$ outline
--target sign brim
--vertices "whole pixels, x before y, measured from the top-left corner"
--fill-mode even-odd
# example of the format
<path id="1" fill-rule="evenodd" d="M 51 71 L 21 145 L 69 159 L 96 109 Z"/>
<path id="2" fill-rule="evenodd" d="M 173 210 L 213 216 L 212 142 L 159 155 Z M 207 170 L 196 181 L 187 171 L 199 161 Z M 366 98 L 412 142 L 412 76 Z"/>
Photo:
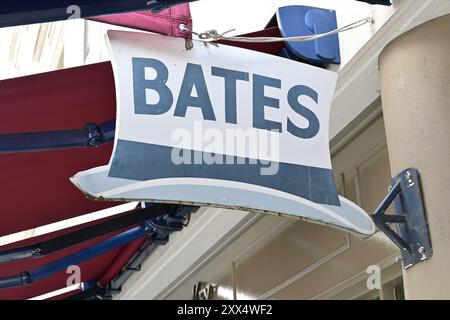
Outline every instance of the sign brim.
<path id="1" fill-rule="evenodd" d="M 216 179 L 192 178 L 170 178 L 145 181 L 138 181 L 118 178 L 108 177 L 109 166 L 107 165 L 76 174 L 71 179 L 72 183 L 89 197 L 98 200 L 121 201 L 141 201 L 208 206 L 265 213 L 304 220 L 315 223 L 328 225 L 361 235 L 372 235 L 375 231 L 375 225 L 369 215 L 358 206 L 349 200 L 340 196 L 341 206 L 319 204 L 287 193 L 272 189 L 239 182 L 221 180 L 219 186 Z M 267 200 L 263 206 L 260 201 L 261 196 Z M 233 206 L 229 205 L 229 198 L 233 198 Z M 295 216 L 292 212 L 296 212 Z"/>

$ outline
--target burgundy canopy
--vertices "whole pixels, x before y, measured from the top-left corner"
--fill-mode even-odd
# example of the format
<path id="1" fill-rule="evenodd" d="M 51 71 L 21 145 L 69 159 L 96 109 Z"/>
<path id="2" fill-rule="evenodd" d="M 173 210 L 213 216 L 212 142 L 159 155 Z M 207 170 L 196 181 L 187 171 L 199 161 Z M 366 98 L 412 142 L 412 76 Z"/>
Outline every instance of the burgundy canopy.
<path id="1" fill-rule="evenodd" d="M 2 202 L 2 208 L 0 216 L 0 236 L 9 234 L 100 210 L 118 204 L 109 202 L 97 202 L 89 200 L 69 181 L 69 177 L 80 171 L 108 163 L 112 148 L 112 142 L 96 148 L 82 148 L 46 151 L 0 154 L 0 198 Z M 53 131 L 58 130 L 81 129 L 89 122 L 101 123 L 115 118 L 115 93 L 111 64 L 103 63 L 2 81 L 0 82 L 0 134 Z"/>
<path id="2" fill-rule="evenodd" d="M 80 171 L 107 164 L 112 150 L 112 141 L 97 148 L 78 148 L 44 151 L 13 153 L 0 153 L 0 198 L 2 202 L 2 209 L 0 213 L 0 237 L 6 235 L 93 212 L 120 204 L 118 203 L 93 201 L 88 199 L 69 182 L 69 177 Z M 113 73 L 109 62 L 105 62 L 57 71 L 0 81 L 0 134 L 10 134 L 81 129 L 88 123 L 103 123 L 115 119 L 116 102 Z M 178 6 L 162 12 L 160 17 L 145 13 L 133 13 L 103 17 L 96 20 L 179 36 L 178 23 L 183 22 L 190 28 L 190 15 L 188 6 Z M 82 281 L 96 280 L 101 286 L 106 286 L 147 240 L 142 238 L 109 251 L 81 264 Z M 118 232 L 114 232 L 42 257 L 7 263 L 0 263 L 0 278 L 19 274 L 24 271 L 40 267 L 111 237 Z M 64 272 L 60 272 L 50 277 L 30 285 L 12 288 L 0 289 L 0 299 L 26 299 L 65 287 L 68 275 Z M 43 236 L 1 247 L 0 251 L 24 246 L 84 228 L 92 223 L 67 229 Z M 278 43 L 262 45 L 226 42 L 224 43 L 277 55 L 284 45 Z M 273 27 L 247 36 L 279 36 L 278 28 Z"/>
<path id="3" fill-rule="evenodd" d="M 121 203 L 90 201 L 68 179 L 77 172 L 108 163 L 113 143 L 109 142 L 97 148 L 73 148 L 56 150 L 0 154 L 0 198 L 2 202 L 2 209 L 0 213 L 0 237 L 86 214 L 117 205 Z M 100 124 L 115 119 L 116 104 L 113 73 L 110 63 L 99 63 L 91 65 L 0 81 L 0 134 L 7 135 L 26 133 L 83 129 L 88 122 Z M 181 22 L 191 28 L 191 18 L 188 5 L 184 4 L 163 11 L 159 14 L 140 12 L 113 15 L 95 18 L 98 21 L 174 36 L 190 37 L 189 33 L 180 33 L 178 26 Z M 82 281 L 95 281 L 104 287 L 116 276 L 147 240 L 141 238 L 80 264 Z M 115 232 L 81 243 L 42 257 L 4 263 L 0 263 L 0 278 L 12 276 L 41 267 L 112 237 L 119 232 Z M 64 270 L 46 279 L 24 286 L 0 289 L 0 299 L 27 299 L 65 287 L 68 275 Z M 0 247 L 1 251 L 25 246 L 82 229 L 99 221 L 97 221 Z"/>
<path id="4" fill-rule="evenodd" d="M 179 29 L 179 25 L 183 24 L 190 30 L 192 30 L 192 21 L 189 6 L 188 4 L 181 4 L 164 10 L 159 13 L 153 13 L 149 11 L 134 12 L 122 14 L 107 15 L 90 18 L 92 20 L 141 30 L 154 32 L 160 34 L 178 37 L 191 37 L 190 32 L 183 32 Z"/>

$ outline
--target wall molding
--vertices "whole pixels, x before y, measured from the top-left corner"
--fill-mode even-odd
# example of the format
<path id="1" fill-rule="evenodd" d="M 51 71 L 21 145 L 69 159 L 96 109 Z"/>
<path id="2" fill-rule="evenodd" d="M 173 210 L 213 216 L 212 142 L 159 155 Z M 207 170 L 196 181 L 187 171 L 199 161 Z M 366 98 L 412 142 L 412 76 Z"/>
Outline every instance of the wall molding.
<path id="1" fill-rule="evenodd" d="M 366 269 L 342 281 L 325 291 L 311 298 L 311 300 L 324 300 L 328 299 L 349 300 L 355 299 L 371 291 L 371 290 L 367 288 L 366 281 L 369 275 L 366 273 Z M 391 255 L 373 264 L 379 265 L 381 272 L 381 280 L 382 284 L 389 282 L 398 277 L 402 276 L 401 264 L 397 259 L 397 255 Z"/>
<path id="2" fill-rule="evenodd" d="M 259 214 L 253 214 L 248 220 L 238 225 L 235 231 L 231 231 L 229 235 L 227 235 L 226 240 L 220 242 L 220 244 L 216 247 L 212 248 L 212 250 L 199 259 L 198 263 L 191 269 L 186 271 L 177 279 L 172 283 L 170 287 L 160 293 L 155 299 L 165 299 L 175 292 L 187 279 L 196 273 L 205 266 L 209 263 L 219 254 L 233 242 L 243 233 L 263 217 Z"/>
<path id="3" fill-rule="evenodd" d="M 270 297 L 287 287 L 296 281 L 304 277 L 310 273 L 324 264 L 330 261 L 338 256 L 351 249 L 351 241 L 349 233 L 346 233 L 346 243 L 340 247 L 303 270 L 299 272 L 274 288 L 262 295 L 257 298 L 259 300 L 270 299 Z"/>
<path id="4" fill-rule="evenodd" d="M 363 165 L 367 163 L 383 150 L 387 149 L 387 145 L 385 141 L 383 143 L 377 146 L 373 149 L 371 150 L 367 153 L 353 165 L 353 169 L 355 181 L 356 194 L 357 198 L 357 206 L 362 207 L 361 183 L 360 180 L 360 169 Z"/>

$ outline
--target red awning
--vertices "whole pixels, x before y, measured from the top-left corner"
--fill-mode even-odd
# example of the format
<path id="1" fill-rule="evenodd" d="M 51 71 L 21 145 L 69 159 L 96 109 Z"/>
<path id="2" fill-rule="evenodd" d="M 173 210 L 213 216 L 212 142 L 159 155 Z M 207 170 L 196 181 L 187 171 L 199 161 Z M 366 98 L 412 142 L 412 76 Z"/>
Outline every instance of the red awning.
<path id="1" fill-rule="evenodd" d="M 89 200 L 69 181 L 69 177 L 80 171 L 108 163 L 112 148 L 112 142 L 97 148 L 84 148 L 18 153 L 0 154 L 0 198 L 2 202 L 2 208 L 0 216 L 0 236 L 9 234 L 85 214 L 116 205 L 118 203 L 104 202 L 97 202 Z M 89 122 L 101 123 L 115 118 L 115 91 L 112 70 L 109 63 L 103 63 L 7 80 L 0 82 L 0 134 L 53 131 L 83 128 Z"/>
<path id="2" fill-rule="evenodd" d="M 190 31 L 192 28 L 192 21 L 189 6 L 189 4 L 181 4 L 164 10 L 159 13 L 153 13 L 149 11 L 134 12 L 122 14 L 107 15 L 90 18 L 92 20 L 141 30 L 148 31 L 170 36 L 181 37 L 191 37 L 190 32 L 182 32 L 178 26 L 183 23 Z"/>
<path id="3" fill-rule="evenodd" d="M 94 281 L 98 281 L 106 286 L 128 261 L 122 257 L 131 257 L 129 252 L 131 248 L 136 253 L 142 245 L 147 241 L 143 238 L 109 251 L 92 259 L 80 264 L 82 282 Z M 59 259 L 77 252 L 83 249 L 88 248 L 125 230 L 124 229 L 69 247 L 41 257 L 0 264 L 0 278 L 13 276 L 19 274 L 24 271 L 30 271 L 47 265 Z M 31 298 L 66 287 L 66 283 L 69 275 L 64 271 L 62 271 L 46 279 L 24 286 L 12 288 L 0 288 L 0 300 L 12 300 L 27 299 Z M 0 247 L 1 251 L 28 246 L 35 243 L 55 238 L 71 232 L 84 229 L 89 226 L 106 221 L 110 218 L 105 218 L 100 220 L 79 225 L 22 241 Z"/>
<path id="4" fill-rule="evenodd" d="M 11 153 L 0 153 L 0 198 L 2 202 L 2 209 L 0 213 L 0 237 L 17 232 L 30 229 L 104 209 L 120 204 L 115 202 L 100 202 L 89 200 L 69 182 L 69 177 L 80 171 L 107 164 L 112 150 L 112 141 L 97 148 L 74 148 L 46 151 Z M 115 119 L 116 102 L 113 73 L 109 62 L 95 64 L 30 76 L 0 81 L 0 135 L 82 129 L 89 123 L 103 123 Z M 107 285 L 147 240 L 141 238 L 100 255 L 81 264 L 81 281 L 96 281 L 103 286 Z M 115 232 L 98 238 L 81 243 L 42 257 L 0 264 L 0 278 L 7 277 L 38 268 L 110 238 L 119 232 Z M 165 29 L 169 25 L 160 25 L 161 29 L 155 30 L 153 25 L 144 25 L 153 19 L 153 15 L 134 13 L 104 17 L 96 20 L 148 30 L 176 35 L 178 23 L 183 22 L 190 28 L 190 13 L 179 6 L 169 10 L 169 21 L 173 18 L 172 31 Z M 62 271 L 48 278 L 26 286 L 0 289 L 0 299 L 27 299 L 65 287 L 68 274 Z M 67 229 L 6 246 L 0 247 L 0 251 L 24 246 L 84 228 L 97 222 L 87 224 Z M 280 44 L 273 44 L 261 47 L 253 44 L 238 44 L 249 49 L 277 54 L 281 48 Z M 254 35 L 275 35 L 279 31 L 273 28 L 259 32 Z"/>

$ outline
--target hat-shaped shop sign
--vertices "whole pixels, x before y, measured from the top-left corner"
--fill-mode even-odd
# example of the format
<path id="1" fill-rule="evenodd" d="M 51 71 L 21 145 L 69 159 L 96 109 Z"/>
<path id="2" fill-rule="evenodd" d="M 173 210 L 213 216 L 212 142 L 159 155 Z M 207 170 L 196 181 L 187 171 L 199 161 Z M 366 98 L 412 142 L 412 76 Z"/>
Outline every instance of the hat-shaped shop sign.
<path id="1" fill-rule="evenodd" d="M 336 73 L 309 65 L 275 56 L 225 45 L 214 46 L 195 41 L 193 49 L 186 51 L 184 39 L 134 32 L 110 31 L 108 34 L 117 92 L 117 119 L 114 149 L 109 164 L 76 174 L 72 179 L 73 183 L 90 197 L 105 200 L 147 201 L 204 205 L 271 213 L 331 225 L 361 234 L 371 234 L 375 231 L 372 219 L 359 207 L 337 194 L 332 172 L 329 148 L 329 114 L 337 77 Z"/>

